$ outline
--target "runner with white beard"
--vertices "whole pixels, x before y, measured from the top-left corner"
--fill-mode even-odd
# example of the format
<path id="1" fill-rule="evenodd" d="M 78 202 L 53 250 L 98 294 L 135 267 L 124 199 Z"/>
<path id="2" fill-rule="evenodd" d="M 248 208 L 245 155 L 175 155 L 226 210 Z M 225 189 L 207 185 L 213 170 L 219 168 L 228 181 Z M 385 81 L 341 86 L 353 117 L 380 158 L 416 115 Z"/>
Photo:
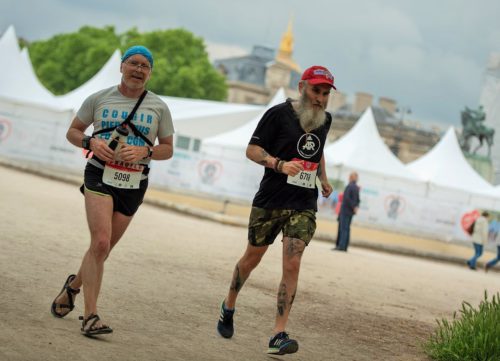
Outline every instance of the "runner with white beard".
<path id="1" fill-rule="evenodd" d="M 248 228 L 248 243 L 245 253 L 236 265 L 228 294 L 221 304 L 220 317 L 217 328 L 222 337 L 231 338 L 234 332 L 233 321 L 237 296 L 251 272 L 259 263 L 263 256 L 280 232 L 283 234 L 283 272 L 277 295 L 277 310 L 274 328 L 269 343 L 268 353 L 281 355 L 297 352 L 298 342 L 290 338 L 285 330 L 290 310 L 296 294 L 301 258 L 305 248 L 313 237 L 316 227 L 316 219 L 318 190 L 316 186 L 316 177 L 320 180 L 323 196 L 327 197 L 333 192 L 327 178 L 323 150 L 332 119 L 331 115 L 325 111 L 331 90 L 335 89 L 333 76 L 326 68 L 319 66 L 312 66 L 305 71 L 298 85 L 300 98 L 297 102 L 290 99 L 268 110 L 261 119 L 248 145 L 246 154 L 249 159 L 264 166 L 265 172 L 258 191 L 253 201 Z"/>

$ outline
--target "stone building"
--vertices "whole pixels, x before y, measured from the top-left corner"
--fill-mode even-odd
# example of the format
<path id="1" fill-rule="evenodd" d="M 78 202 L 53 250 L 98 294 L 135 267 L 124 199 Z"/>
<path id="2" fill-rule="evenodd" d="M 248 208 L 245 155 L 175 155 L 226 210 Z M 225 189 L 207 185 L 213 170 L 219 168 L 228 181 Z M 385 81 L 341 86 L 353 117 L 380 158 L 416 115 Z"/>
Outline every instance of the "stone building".
<path id="1" fill-rule="evenodd" d="M 407 163 L 417 159 L 429 151 L 441 138 L 441 130 L 436 128 L 425 129 L 418 124 L 404 119 L 406 110 L 396 108 L 396 102 L 388 98 L 384 97 L 379 98 L 378 104 L 373 104 L 371 95 L 366 93 L 356 93 L 354 104 L 345 103 L 333 112 L 333 116 L 334 120 L 329 135 L 329 140 L 333 141 L 339 138 L 352 128 L 363 112 L 370 106 L 373 112 L 378 131 L 386 144 L 389 148 L 403 163 Z"/>
<path id="2" fill-rule="evenodd" d="M 279 88 L 283 87 L 288 97 L 297 97 L 297 84 L 301 76 L 301 69 L 292 58 L 293 52 L 293 45 L 292 22 L 290 22 L 287 30 L 283 36 L 278 53 L 275 55 L 275 49 L 263 46 L 254 46 L 250 54 L 243 56 L 217 60 L 214 62 L 214 66 L 226 77 L 228 88 L 228 96 L 227 101 L 231 102 L 253 104 L 267 104 L 274 94 Z"/>

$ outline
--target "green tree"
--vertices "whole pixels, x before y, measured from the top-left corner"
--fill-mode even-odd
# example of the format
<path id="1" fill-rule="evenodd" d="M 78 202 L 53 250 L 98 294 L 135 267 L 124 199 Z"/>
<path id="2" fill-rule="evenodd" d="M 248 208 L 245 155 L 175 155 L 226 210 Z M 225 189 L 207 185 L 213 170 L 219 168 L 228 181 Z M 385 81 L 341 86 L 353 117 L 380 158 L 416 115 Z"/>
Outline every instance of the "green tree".
<path id="1" fill-rule="evenodd" d="M 120 48 L 120 38 L 115 32 L 114 27 L 108 26 L 101 29 L 85 26 L 75 33 L 57 35 L 45 41 L 35 41 L 30 44 L 28 49 L 36 73 L 42 83 L 55 94 L 64 94 L 78 87 L 97 73 L 110 57 L 116 48 Z"/>
<path id="2" fill-rule="evenodd" d="M 119 48 L 123 53 L 129 46 L 139 44 L 145 45 L 153 52 L 154 60 L 153 76 L 148 84 L 148 88 L 157 94 L 184 97 L 217 100 L 224 100 L 227 94 L 227 88 L 224 77 L 216 71 L 210 63 L 203 39 L 195 36 L 190 32 L 184 29 L 161 30 L 143 33 L 139 33 L 137 29 L 133 28 L 120 35 L 115 33 L 114 27 L 110 26 L 101 29 L 85 26 L 75 33 L 57 35 L 47 41 L 37 41 L 29 44 L 29 51 L 36 72 L 42 83 L 50 90 L 56 94 L 64 94 L 71 90 L 76 88 L 92 77 L 107 61 L 115 49 Z"/>
<path id="3" fill-rule="evenodd" d="M 227 88 L 224 77 L 210 64 L 203 39 L 195 36 L 190 32 L 184 29 L 161 30 L 140 34 L 136 29 L 132 29 L 123 35 L 123 51 L 131 45 L 142 44 L 149 48 L 153 53 L 154 59 L 153 75 L 148 85 L 149 89 L 158 94 L 190 98 L 221 100 L 225 99 L 227 92 Z"/>

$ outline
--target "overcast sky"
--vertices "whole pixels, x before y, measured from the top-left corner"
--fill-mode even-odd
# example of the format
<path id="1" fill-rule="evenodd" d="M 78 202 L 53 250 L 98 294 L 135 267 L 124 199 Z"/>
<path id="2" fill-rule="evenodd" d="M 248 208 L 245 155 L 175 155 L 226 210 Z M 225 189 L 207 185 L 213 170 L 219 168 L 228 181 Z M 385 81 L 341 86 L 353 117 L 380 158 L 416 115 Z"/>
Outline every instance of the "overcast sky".
<path id="1" fill-rule="evenodd" d="M 293 16 L 294 58 L 302 69 L 315 64 L 327 66 L 334 74 L 337 88 L 353 99 L 354 93 L 360 91 L 373 94 L 376 100 L 381 96 L 394 98 L 400 107 L 411 107 L 413 119 L 443 123 L 460 124 L 460 111 L 466 106 L 477 108 L 485 69 L 490 53 L 500 51 L 500 0 L 419 0 L 357 0 L 349 1 L 327 0 L 308 1 L 290 0 L 181 0 L 123 0 L 119 1 L 87 0 L 1 0 L 0 5 L 0 34 L 13 24 L 18 35 L 31 41 L 48 38 L 58 33 L 73 32 L 83 25 L 101 26 L 114 25 L 119 33 L 135 26 L 141 31 L 182 27 L 205 39 L 213 57 L 250 52 L 253 45 L 265 45 L 277 48 L 291 16 Z"/>

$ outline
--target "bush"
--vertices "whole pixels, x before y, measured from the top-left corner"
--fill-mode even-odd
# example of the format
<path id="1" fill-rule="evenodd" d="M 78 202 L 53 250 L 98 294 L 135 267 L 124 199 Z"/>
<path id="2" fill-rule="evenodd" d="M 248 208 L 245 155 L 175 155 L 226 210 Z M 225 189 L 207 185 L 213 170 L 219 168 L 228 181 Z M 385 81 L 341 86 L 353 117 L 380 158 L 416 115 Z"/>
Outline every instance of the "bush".
<path id="1" fill-rule="evenodd" d="M 496 361 L 500 360 L 500 297 L 499 293 L 493 296 L 491 301 L 488 300 L 487 293 L 485 290 L 484 300 L 479 304 L 479 309 L 475 309 L 468 303 L 463 301 L 459 319 L 455 311 L 452 322 L 449 322 L 445 319 L 437 320 L 438 326 L 430 338 L 424 345 L 424 350 L 432 359 L 440 361 Z"/>

